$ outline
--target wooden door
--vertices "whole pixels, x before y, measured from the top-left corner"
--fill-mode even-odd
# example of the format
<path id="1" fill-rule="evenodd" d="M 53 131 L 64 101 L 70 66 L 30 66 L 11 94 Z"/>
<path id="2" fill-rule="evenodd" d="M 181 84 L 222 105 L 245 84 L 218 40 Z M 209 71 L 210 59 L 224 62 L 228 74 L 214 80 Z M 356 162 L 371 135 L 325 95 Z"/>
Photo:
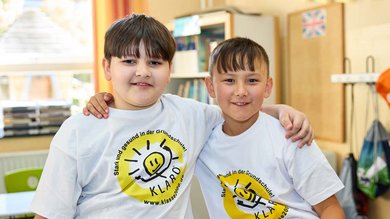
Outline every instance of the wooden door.
<path id="1" fill-rule="evenodd" d="M 308 115 L 313 127 L 316 138 L 340 142 L 344 141 L 345 136 L 344 94 L 343 85 L 339 84 L 332 84 L 330 81 L 331 74 L 339 73 L 343 72 L 344 46 L 344 27 L 343 4 L 330 4 L 324 6 L 302 11 L 291 13 L 288 17 L 288 84 L 289 88 L 288 97 L 288 103 L 292 106 L 302 111 Z"/>

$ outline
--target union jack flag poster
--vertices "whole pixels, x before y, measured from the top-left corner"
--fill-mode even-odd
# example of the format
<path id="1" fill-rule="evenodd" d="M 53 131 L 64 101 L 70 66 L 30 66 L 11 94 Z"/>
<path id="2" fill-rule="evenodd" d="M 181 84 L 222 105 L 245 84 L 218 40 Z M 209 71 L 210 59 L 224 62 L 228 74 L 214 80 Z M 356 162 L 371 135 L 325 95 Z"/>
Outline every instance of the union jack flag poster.
<path id="1" fill-rule="evenodd" d="M 326 32 L 326 10 L 322 9 L 320 10 L 316 10 L 310 11 L 303 13 L 302 18 L 302 34 L 303 38 L 312 38 L 317 37 L 324 36 Z"/>

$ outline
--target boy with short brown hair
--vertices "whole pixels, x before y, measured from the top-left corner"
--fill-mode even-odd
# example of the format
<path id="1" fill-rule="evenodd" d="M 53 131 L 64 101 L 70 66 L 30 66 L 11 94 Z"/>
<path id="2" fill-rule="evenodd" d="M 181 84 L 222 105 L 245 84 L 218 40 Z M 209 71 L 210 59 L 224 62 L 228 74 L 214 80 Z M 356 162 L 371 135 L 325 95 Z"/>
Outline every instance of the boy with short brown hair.
<path id="1" fill-rule="evenodd" d="M 284 137 L 285 131 L 278 120 L 264 113 L 260 112 L 264 99 L 270 95 L 272 88 L 272 80 L 269 76 L 269 64 L 268 57 L 264 49 L 252 40 L 244 38 L 233 38 L 224 41 L 215 48 L 210 57 L 210 65 L 209 69 L 211 77 L 206 79 L 206 84 L 210 95 L 216 99 L 223 113 L 224 121 L 215 128 L 199 157 L 196 171 L 209 212 L 210 218 L 319 218 L 338 219 L 344 218 L 343 211 L 334 194 L 343 188 L 342 183 L 316 144 L 298 149 L 297 145 Z"/>

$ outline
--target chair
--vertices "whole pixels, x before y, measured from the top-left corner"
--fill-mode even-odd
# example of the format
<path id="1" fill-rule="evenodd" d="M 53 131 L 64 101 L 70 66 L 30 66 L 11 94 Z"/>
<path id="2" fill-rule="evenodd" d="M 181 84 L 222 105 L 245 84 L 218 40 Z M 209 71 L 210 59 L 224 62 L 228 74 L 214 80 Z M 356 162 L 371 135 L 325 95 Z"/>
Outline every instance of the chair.
<path id="1" fill-rule="evenodd" d="M 5 182 L 6 192 L 10 193 L 19 192 L 29 191 L 33 191 L 37 188 L 39 180 L 41 176 L 43 169 L 41 168 L 22 168 L 24 169 L 19 169 L 11 171 L 5 173 L 5 177 L 4 178 Z"/>
<path id="2" fill-rule="evenodd" d="M 17 169 L 12 171 L 6 172 L 4 177 L 6 192 L 9 193 L 20 192 L 31 191 L 35 191 L 38 185 L 39 180 L 41 176 L 43 169 L 41 168 L 23 168 L 21 169 Z M 15 218 L 20 219 L 18 218 L 30 219 L 34 218 L 34 214 L 28 214 L 26 215 L 20 215 L 10 218 Z"/>

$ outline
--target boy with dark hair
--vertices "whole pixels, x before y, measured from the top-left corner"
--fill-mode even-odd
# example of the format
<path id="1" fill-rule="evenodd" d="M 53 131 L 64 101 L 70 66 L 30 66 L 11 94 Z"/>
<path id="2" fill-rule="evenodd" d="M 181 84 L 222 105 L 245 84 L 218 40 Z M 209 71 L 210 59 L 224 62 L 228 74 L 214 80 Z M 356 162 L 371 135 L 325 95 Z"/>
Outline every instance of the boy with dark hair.
<path id="1" fill-rule="evenodd" d="M 199 157 L 196 171 L 209 212 L 211 218 L 323 218 L 335 219 L 343 218 L 343 211 L 334 194 L 344 187 L 325 157 L 315 143 L 308 147 L 298 149 L 297 145 L 284 137 L 285 131 L 277 119 L 260 112 L 264 99 L 270 95 L 272 88 L 272 80 L 269 76 L 269 63 L 267 54 L 261 46 L 249 39 L 243 38 L 232 38 L 221 43 L 215 48 L 210 57 L 210 77 L 205 80 L 210 95 L 215 98 L 223 113 L 224 122 L 215 128 Z"/>
<path id="2" fill-rule="evenodd" d="M 37 214 L 36 218 L 193 218 L 189 201 L 190 185 L 197 158 L 212 129 L 221 120 L 220 111 L 205 104 L 171 95 L 163 95 L 164 90 L 170 79 L 171 62 L 175 51 L 175 41 L 164 25 L 151 17 L 134 14 L 114 22 L 106 33 L 103 66 L 106 79 L 112 82 L 115 100 L 110 109 L 111 115 L 109 119 L 102 120 L 77 114 L 66 120 L 52 140 L 49 153 L 31 209 Z"/>

